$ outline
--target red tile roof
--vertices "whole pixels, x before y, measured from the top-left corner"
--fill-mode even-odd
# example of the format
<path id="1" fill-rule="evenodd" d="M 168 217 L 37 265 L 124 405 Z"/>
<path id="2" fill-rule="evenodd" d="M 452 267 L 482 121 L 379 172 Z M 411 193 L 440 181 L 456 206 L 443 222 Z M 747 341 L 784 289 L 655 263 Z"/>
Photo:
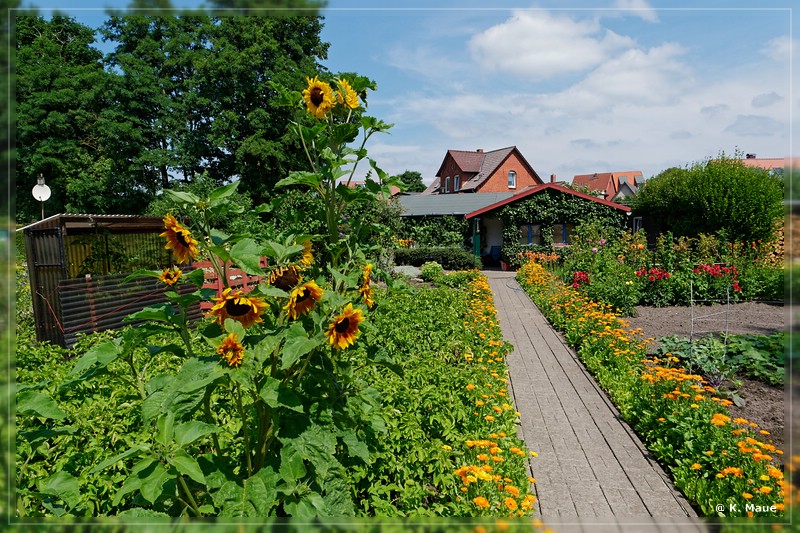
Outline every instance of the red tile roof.
<path id="1" fill-rule="evenodd" d="M 552 189 L 581 198 L 599 203 L 619 210 L 625 212 L 631 212 L 630 207 L 567 188 L 555 183 L 545 183 L 540 185 L 526 188 L 511 197 L 465 215 L 465 219 L 470 219 L 485 213 L 492 211 L 509 204 L 539 193 L 548 189 Z"/>
<path id="2" fill-rule="evenodd" d="M 800 158 L 794 158 L 787 157 L 783 158 L 746 158 L 740 159 L 745 166 L 752 167 L 763 168 L 768 170 L 777 169 L 782 169 L 787 167 L 796 168 L 800 168 Z"/>
<path id="3" fill-rule="evenodd" d="M 642 175 L 641 171 L 626 171 L 624 172 L 613 172 L 578 175 L 574 176 L 572 183 L 573 186 L 585 186 L 592 191 L 605 191 L 608 197 L 614 197 L 619 191 L 620 177 L 625 177 L 630 184 L 637 185 L 642 181 Z"/>
<path id="4" fill-rule="evenodd" d="M 441 176 L 449 155 L 459 168 L 463 177 L 460 191 L 474 191 L 482 185 L 515 150 L 523 164 L 527 166 L 531 175 L 535 180 L 542 181 L 515 146 L 511 146 L 487 152 L 480 150 L 474 151 L 448 150 L 440 167 L 436 174 L 438 180 Z M 429 189 L 435 190 L 438 186 L 433 184 Z"/>

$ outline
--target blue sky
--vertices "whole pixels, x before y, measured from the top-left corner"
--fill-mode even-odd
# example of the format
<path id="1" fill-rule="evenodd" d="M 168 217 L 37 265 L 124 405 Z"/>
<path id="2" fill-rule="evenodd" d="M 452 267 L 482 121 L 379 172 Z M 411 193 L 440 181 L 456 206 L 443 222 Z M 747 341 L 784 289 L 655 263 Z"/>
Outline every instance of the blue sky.
<path id="1" fill-rule="evenodd" d="M 672 1 L 640 0 L 503 2 L 501 9 L 488 0 L 370 1 L 329 0 L 322 38 L 331 44 L 326 65 L 332 72 L 355 71 L 376 81 L 379 89 L 369 97 L 369 113 L 395 125 L 390 134 L 375 138 L 368 147 L 373 158 L 390 174 L 415 169 L 430 183 L 448 149 L 489 150 L 516 145 L 543 180 L 555 173 L 561 181 L 580 173 L 639 170 L 648 178 L 671 166 L 682 166 L 737 149 L 763 157 L 800 156 L 794 131 L 798 131 L 798 38 L 792 27 L 791 1 L 692 1 L 680 9 Z M 74 8 L 122 6 L 119 0 L 73 0 Z M 98 25 L 103 13 L 62 9 L 91 25 Z M 198 5 L 189 0 L 174 5 Z M 45 2 L 27 2 L 46 8 Z"/>

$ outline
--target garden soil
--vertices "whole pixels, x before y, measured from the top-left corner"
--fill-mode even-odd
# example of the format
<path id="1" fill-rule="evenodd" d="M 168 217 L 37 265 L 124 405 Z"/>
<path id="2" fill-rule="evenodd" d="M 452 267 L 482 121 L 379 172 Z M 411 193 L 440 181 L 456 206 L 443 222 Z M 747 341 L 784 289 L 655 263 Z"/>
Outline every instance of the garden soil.
<path id="1" fill-rule="evenodd" d="M 636 308 L 636 316 L 626 318 L 631 328 L 640 328 L 643 335 L 647 338 L 657 339 L 664 336 L 677 335 L 683 337 L 717 334 L 726 331 L 738 334 L 769 334 L 780 331 L 788 331 L 788 324 L 793 323 L 795 331 L 800 332 L 800 316 L 788 307 L 756 302 L 748 302 L 728 305 L 697 306 L 693 309 L 687 306 L 656 308 L 640 306 Z M 790 387 L 774 387 L 740 376 L 736 376 L 742 382 L 738 393 L 747 400 L 743 407 L 730 406 L 732 417 L 742 417 L 758 424 L 760 429 L 768 430 L 773 444 L 787 453 L 782 457 L 787 457 L 790 450 L 784 448 L 790 441 L 795 448 L 795 454 L 800 448 L 800 379 L 795 379 Z M 785 431 L 785 419 L 790 417 L 791 442 L 789 431 Z M 795 408 L 790 408 L 789 399 L 793 400 Z M 658 346 L 654 341 L 652 348 Z"/>

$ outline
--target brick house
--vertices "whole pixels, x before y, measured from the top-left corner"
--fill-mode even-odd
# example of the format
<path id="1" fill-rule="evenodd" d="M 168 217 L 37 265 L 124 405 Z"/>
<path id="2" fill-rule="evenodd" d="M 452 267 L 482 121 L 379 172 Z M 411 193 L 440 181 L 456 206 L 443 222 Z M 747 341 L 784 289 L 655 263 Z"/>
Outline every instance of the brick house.
<path id="1" fill-rule="evenodd" d="M 474 151 L 448 150 L 433 182 L 422 194 L 490 193 L 513 193 L 527 187 L 543 184 L 542 180 L 516 147 L 513 146 L 487 152 L 480 149 Z"/>

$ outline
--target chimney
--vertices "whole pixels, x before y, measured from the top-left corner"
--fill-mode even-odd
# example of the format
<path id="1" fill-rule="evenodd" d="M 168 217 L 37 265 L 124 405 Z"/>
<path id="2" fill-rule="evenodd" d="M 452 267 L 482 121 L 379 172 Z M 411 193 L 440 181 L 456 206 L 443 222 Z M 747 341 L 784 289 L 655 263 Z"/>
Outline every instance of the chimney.
<path id="1" fill-rule="evenodd" d="M 484 151 L 482 148 L 478 148 L 476 151 L 476 152 L 481 153 L 485 152 Z"/>
<path id="2" fill-rule="evenodd" d="M 551 174 L 550 177 L 550 183 L 555 183 L 556 181 L 556 176 L 555 174 Z"/>
<path id="3" fill-rule="evenodd" d="M 754 159 L 756 158 L 756 154 L 752 153 L 748 153 L 747 155 L 746 153 L 746 159 Z"/>

